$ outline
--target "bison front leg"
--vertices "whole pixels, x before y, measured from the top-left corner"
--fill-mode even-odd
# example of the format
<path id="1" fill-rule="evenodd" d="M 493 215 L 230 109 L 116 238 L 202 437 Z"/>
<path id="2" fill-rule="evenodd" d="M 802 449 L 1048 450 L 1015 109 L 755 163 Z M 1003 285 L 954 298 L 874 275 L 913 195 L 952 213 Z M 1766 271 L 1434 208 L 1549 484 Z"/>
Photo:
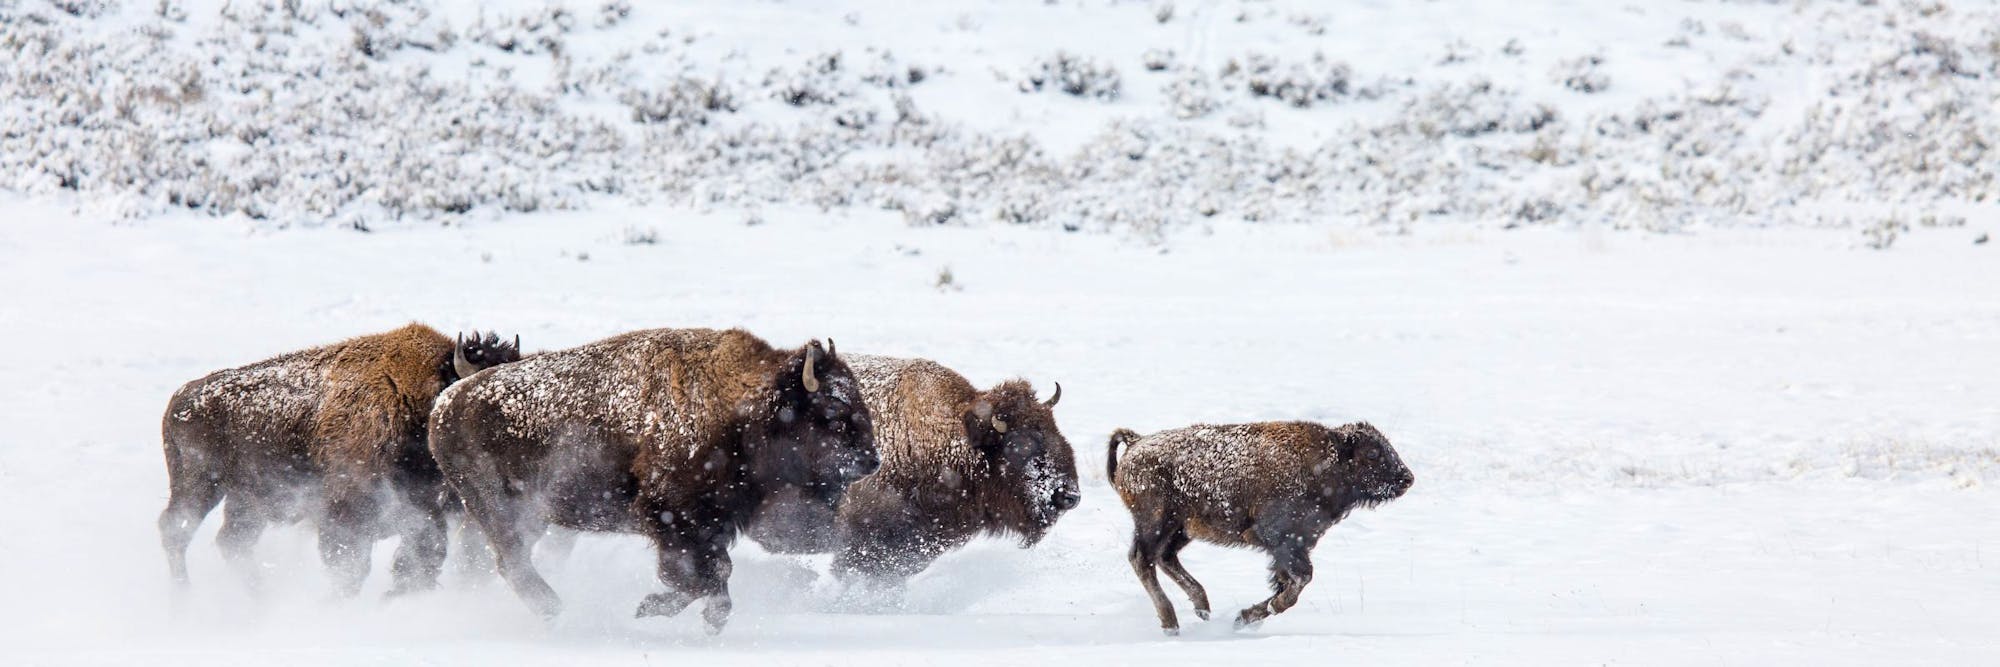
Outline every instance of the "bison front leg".
<path id="1" fill-rule="evenodd" d="M 429 590 L 436 587 L 447 553 L 447 526 L 444 512 L 442 482 L 432 477 L 407 473 L 395 479 L 397 491 L 408 511 L 399 521 L 400 543 L 395 554 L 392 571 L 394 580 L 391 596 Z"/>
<path id="2" fill-rule="evenodd" d="M 1308 548 L 1302 545 L 1287 543 L 1272 549 L 1273 563 L 1271 570 L 1271 583 L 1274 593 L 1270 598 L 1244 609 L 1236 618 L 1235 627 L 1239 629 L 1256 625 L 1269 616 L 1282 612 L 1295 605 L 1303 589 L 1312 578 L 1313 569 Z"/>
<path id="3" fill-rule="evenodd" d="M 337 594 L 349 598 L 358 593 L 371 567 L 370 554 L 381 510 L 381 500 L 372 485 L 353 481 L 352 477 L 343 475 L 344 479 L 339 479 L 328 485 L 318 531 L 319 551 L 332 579 Z"/>
<path id="4" fill-rule="evenodd" d="M 658 577 L 669 590 L 648 595 L 636 609 L 635 618 L 676 615 L 697 599 L 704 600 L 703 620 L 709 634 L 719 633 L 726 623 L 733 605 L 726 586 L 733 566 L 727 553 L 728 535 L 719 528 L 693 528 L 676 530 L 674 526 L 663 526 L 652 534 L 658 551 Z"/>
<path id="5" fill-rule="evenodd" d="M 918 522 L 913 510 L 899 504 L 887 507 L 877 506 L 866 512 L 843 512 L 836 539 L 840 545 L 832 565 L 832 573 L 848 587 L 848 594 L 858 599 L 872 598 L 878 601 L 900 600 L 906 581 L 924 570 L 945 551 L 947 545 Z"/>

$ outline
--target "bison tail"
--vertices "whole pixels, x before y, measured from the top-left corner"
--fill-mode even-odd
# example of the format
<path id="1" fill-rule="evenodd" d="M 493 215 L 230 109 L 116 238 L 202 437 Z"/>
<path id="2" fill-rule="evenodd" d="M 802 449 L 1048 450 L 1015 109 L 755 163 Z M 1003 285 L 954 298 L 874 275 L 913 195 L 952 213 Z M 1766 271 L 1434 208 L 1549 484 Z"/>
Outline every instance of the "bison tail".
<path id="1" fill-rule="evenodd" d="M 1140 439 L 1140 435 L 1132 430 L 1124 428 L 1118 428 L 1110 436 L 1108 442 L 1106 476 L 1107 482 L 1115 481 L 1115 474 L 1117 469 L 1119 456 L 1118 450 L 1121 445 L 1128 446 Z"/>

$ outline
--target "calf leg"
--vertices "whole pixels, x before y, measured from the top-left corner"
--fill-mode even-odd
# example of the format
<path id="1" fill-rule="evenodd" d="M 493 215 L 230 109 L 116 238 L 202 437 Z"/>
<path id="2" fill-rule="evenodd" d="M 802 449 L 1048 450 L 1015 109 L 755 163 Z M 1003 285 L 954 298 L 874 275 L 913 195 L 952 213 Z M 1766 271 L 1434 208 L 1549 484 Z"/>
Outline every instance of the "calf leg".
<path id="1" fill-rule="evenodd" d="M 1208 620 L 1211 614 L 1211 610 L 1208 598 L 1202 585 L 1187 571 L 1178 558 L 1178 553 L 1191 542 L 1185 531 L 1177 531 L 1168 538 L 1159 558 L 1159 563 L 1162 570 L 1186 592 L 1194 606 L 1194 612 L 1199 619 Z"/>
<path id="2" fill-rule="evenodd" d="M 1151 599 L 1164 632 L 1169 635 L 1177 635 L 1179 627 L 1176 612 L 1161 587 L 1157 576 L 1156 567 L 1166 541 L 1165 531 L 1155 526 L 1142 525 L 1135 528 L 1134 540 L 1128 558 L 1137 577 Z M 1135 514 L 1135 521 L 1141 520 Z"/>
<path id="3" fill-rule="evenodd" d="M 1253 625 L 1274 614 L 1280 613 L 1295 605 L 1304 587 L 1311 580 L 1313 571 L 1308 548 L 1301 545 L 1287 543 L 1272 549 L 1273 563 L 1271 570 L 1271 584 L 1275 592 L 1270 598 L 1244 609 L 1236 619 L 1235 627 L 1241 628 Z"/>

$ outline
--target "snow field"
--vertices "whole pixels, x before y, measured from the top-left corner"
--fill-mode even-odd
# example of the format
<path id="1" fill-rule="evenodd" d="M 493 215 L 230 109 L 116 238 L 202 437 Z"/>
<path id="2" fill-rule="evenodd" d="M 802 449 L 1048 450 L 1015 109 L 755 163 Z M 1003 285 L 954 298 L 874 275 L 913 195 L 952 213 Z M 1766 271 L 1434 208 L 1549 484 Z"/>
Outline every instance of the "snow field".
<path id="1" fill-rule="evenodd" d="M 2000 585 L 1983 553 L 1996 539 L 1990 484 L 2000 461 L 1993 364 L 2000 323 L 1988 247 L 1930 234 L 1877 254 L 1840 232 L 1777 230 L 1658 236 L 1466 231 L 1381 239 L 1299 227 L 1227 227 L 1157 243 L 1006 228 L 909 231 L 894 213 L 845 216 L 767 207 L 753 226 L 742 212 L 642 208 L 500 217 L 475 225 L 382 231 L 284 230 L 187 214 L 112 226 L 44 201 L 0 203 L 0 283 L 20 287 L 1 303 L 0 399 L 11 427 L 0 438 L 0 568 L 19 574 L 0 608 L 0 647 L 10 664 L 463 662 L 986 663 L 1081 659 L 1117 663 L 1317 658 L 1411 662 L 1986 662 L 1997 654 L 1989 604 Z M 165 496 L 157 416 L 172 388 L 207 371 L 414 319 L 442 328 L 519 331 L 528 350 L 570 346 L 641 326 L 745 326 L 779 345 L 833 335 L 843 349 L 935 357 L 983 386 L 1013 375 L 1066 386 L 1057 415 L 1078 453 L 1085 501 L 1034 551 L 990 540 L 948 557 L 913 583 L 905 606 L 867 614 L 837 606 L 821 559 L 790 560 L 738 545 L 736 619 L 720 638 L 705 638 L 693 617 L 633 621 L 631 607 L 656 585 L 643 539 L 588 536 L 550 578 L 569 606 L 555 626 L 543 627 L 497 582 L 453 570 L 437 594 L 382 602 L 390 542 L 378 544 L 376 573 L 358 600 L 330 601 L 307 527 L 274 529 L 259 547 L 271 588 L 254 598 L 237 586 L 212 545 L 213 515 L 191 549 L 194 590 L 173 602 L 152 525 Z M 1102 439 L 1112 429 L 1279 418 L 1370 421 L 1386 432 L 1419 479 L 1409 496 L 1336 526 L 1316 552 L 1318 575 L 1298 607 L 1249 633 L 1199 625 L 1176 641 L 1162 637 L 1123 556 L 1129 521 L 1101 478 Z M 1196 545 L 1186 557 L 1222 612 L 1265 596 L 1261 557 Z M 656 229 L 652 243 L 628 243 L 631 229 Z"/>

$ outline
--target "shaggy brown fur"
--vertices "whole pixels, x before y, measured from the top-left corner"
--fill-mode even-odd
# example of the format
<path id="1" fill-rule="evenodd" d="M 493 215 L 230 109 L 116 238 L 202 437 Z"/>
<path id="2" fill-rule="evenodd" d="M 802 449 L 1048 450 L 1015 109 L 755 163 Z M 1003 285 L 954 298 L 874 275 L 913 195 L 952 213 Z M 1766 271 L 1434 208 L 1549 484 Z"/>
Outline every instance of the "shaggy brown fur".
<path id="1" fill-rule="evenodd" d="M 1275 595 L 1240 612 L 1235 625 L 1240 628 L 1292 607 L 1312 575 L 1310 552 L 1323 533 L 1357 507 L 1371 507 L 1403 495 L 1415 480 L 1385 437 L 1372 426 L 1362 422 L 1331 429 L 1309 422 L 1269 422 L 1222 426 L 1200 425 L 1142 436 L 1122 428 L 1110 436 L 1107 472 L 1134 519 L 1134 541 L 1129 556 L 1135 572 L 1152 600 L 1164 630 L 1173 635 L 1179 629 L 1175 611 L 1158 584 L 1155 568 L 1163 569 L 1191 597 L 1197 616 L 1207 620 L 1210 607 L 1204 590 L 1179 562 L 1178 552 L 1192 540 L 1261 549 L 1273 556 L 1271 583 Z M 1121 445 L 1127 447 L 1122 462 L 1117 451 Z"/>
<path id="2" fill-rule="evenodd" d="M 1080 500 L 1073 452 L 1054 422 L 1051 403 L 1038 402 L 1029 383 L 1014 379 L 982 392 L 957 373 L 929 360 L 855 356 L 849 358 L 874 420 L 883 468 L 849 488 L 834 517 L 809 504 L 773 503 L 761 508 L 750 535 L 774 551 L 800 553 L 839 551 L 832 568 L 842 578 L 858 575 L 892 585 L 923 570 L 937 557 L 982 533 L 1018 535 L 1026 547 L 1040 540 L 1061 515 Z"/>
<path id="3" fill-rule="evenodd" d="M 637 615 L 675 615 L 697 599 L 705 599 L 704 618 L 711 631 L 719 631 L 730 613 L 728 546 L 760 502 L 782 492 L 833 508 L 847 485 L 878 467 L 869 412 L 846 364 L 816 341 L 795 350 L 779 350 L 741 330 L 661 329 L 629 333 L 573 349 L 544 354 L 482 374 L 444 392 L 431 416 L 432 449 L 446 478 L 491 543 L 501 574 L 534 612 L 553 617 L 561 602 L 529 561 L 533 544 L 550 524 L 580 530 L 634 532 L 652 537 L 659 554 L 658 575 L 669 591 L 648 595 Z"/>
<path id="4" fill-rule="evenodd" d="M 243 570 L 257 537 L 270 522 L 298 520 L 310 513 L 318 519 L 322 557 L 333 572 L 338 590 L 349 595 L 357 591 L 369 568 L 369 548 L 382 529 L 383 509 L 399 503 L 411 510 L 394 529 L 404 537 L 394 564 L 397 592 L 434 585 L 444 554 L 443 486 L 425 445 L 425 422 L 435 396 L 458 377 L 454 340 L 415 322 L 399 329 L 285 355 L 241 368 L 220 371 L 182 386 L 171 399 L 161 424 L 172 497 L 158 520 L 172 576 L 179 582 L 187 581 L 185 550 L 197 525 L 223 498 L 228 500 L 219 540 L 226 557 Z M 464 342 L 467 371 L 518 359 L 518 350 L 493 336 Z"/>

